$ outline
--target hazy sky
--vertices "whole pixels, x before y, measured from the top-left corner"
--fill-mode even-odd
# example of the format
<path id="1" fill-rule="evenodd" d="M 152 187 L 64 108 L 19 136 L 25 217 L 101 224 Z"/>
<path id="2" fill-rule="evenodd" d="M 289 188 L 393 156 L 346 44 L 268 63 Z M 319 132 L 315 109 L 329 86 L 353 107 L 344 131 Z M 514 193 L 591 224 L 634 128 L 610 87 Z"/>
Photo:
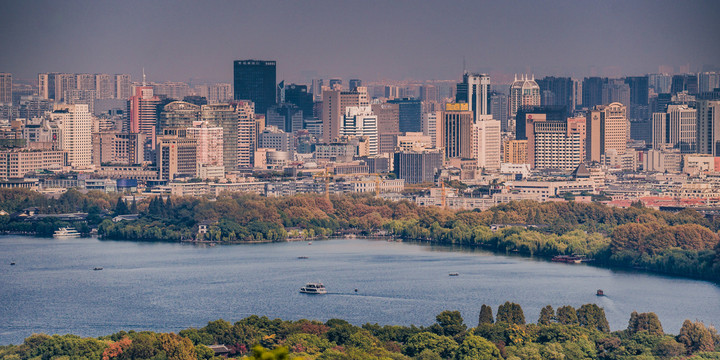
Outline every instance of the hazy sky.
<path id="1" fill-rule="evenodd" d="M 278 61 L 278 80 L 302 81 L 313 75 L 345 78 L 358 77 L 367 81 L 386 79 L 454 79 L 460 76 L 464 56 L 468 70 L 502 74 L 531 71 L 537 75 L 641 74 L 657 71 L 659 65 L 679 66 L 689 64 L 694 71 L 706 64 L 720 64 L 720 1 L 442 1 L 134 1 L 8 0 L 0 4 L 0 72 L 12 72 L 16 78 L 33 79 L 38 72 L 130 73 L 138 80 L 144 66 L 150 81 L 184 81 L 203 79 L 230 82 L 234 59 L 270 59 Z"/>

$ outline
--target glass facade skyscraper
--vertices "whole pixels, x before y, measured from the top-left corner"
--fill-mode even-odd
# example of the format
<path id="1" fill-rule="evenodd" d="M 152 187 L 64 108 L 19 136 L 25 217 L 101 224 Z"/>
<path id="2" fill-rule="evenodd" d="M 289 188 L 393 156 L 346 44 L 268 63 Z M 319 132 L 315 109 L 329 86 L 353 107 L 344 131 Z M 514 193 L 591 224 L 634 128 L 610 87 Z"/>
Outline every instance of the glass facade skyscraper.
<path id="1" fill-rule="evenodd" d="M 264 114 L 269 107 L 276 104 L 276 61 L 248 60 L 236 60 L 234 63 L 234 100 L 251 100 L 255 105 L 255 113 Z"/>

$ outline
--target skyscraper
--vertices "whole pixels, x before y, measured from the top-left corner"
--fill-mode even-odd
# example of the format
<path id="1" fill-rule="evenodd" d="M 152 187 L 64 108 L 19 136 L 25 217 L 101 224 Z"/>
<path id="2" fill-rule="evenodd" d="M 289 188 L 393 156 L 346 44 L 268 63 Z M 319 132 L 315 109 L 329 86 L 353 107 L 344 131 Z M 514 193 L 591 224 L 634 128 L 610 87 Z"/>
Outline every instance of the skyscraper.
<path id="1" fill-rule="evenodd" d="M 134 133 L 141 133 L 145 135 L 146 139 L 144 158 L 149 159 L 153 158 L 152 152 L 155 148 L 156 128 L 158 122 L 157 107 L 161 102 L 160 98 L 154 95 L 152 87 L 144 86 L 135 87 L 135 95 L 131 96 L 128 101 L 128 110 L 129 132 Z"/>
<path id="2" fill-rule="evenodd" d="M 208 121 L 195 121 L 191 127 L 187 128 L 187 136 L 195 140 L 197 144 L 197 162 L 198 166 L 203 165 L 224 166 L 223 157 L 223 128 L 211 125 Z"/>
<path id="3" fill-rule="evenodd" d="M 257 134 L 261 132 L 265 125 L 259 126 L 255 115 L 254 104 L 249 101 L 238 101 L 236 105 L 236 123 L 237 135 L 234 137 L 237 139 L 236 146 L 237 150 L 236 167 L 242 169 L 248 169 L 254 167 L 254 153 L 257 148 Z M 228 169 L 226 165 L 226 170 Z"/>
<path id="4" fill-rule="evenodd" d="M 323 128 L 322 135 L 324 142 L 328 143 L 334 141 L 340 134 L 340 126 L 345 110 L 348 106 L 369 106 L 368 96 L 366 87 L 359 87 L 352 91 L 348 91 L 334 90 L 325 88 L 323 92 L 322 111 L 322 116 Z"/>
<path id="5" fill-rule="evenodd" d="M 347 107 L 345 111 L 340 129 L 340 136 L 367 137 L 369 144 L 368 155 L 377 155 L 379 150 L 378 141 L 378 118 L 372 112 L 370 106 L 364 106 L 360 107 Z"/>
<path id="6" fill-rule="evenodd" d="M 509 127 L 508 120 L 508 98 L 505 93 L 497 92 L 493 92 L 490 96 L 490 113 L 493 118 L 501 122 L 501 128 L 503 132 L 512 131 Z"/>
<path id="7" fill-rule="evenodd" d="M 720 101 L 716 100 L 699 100 L 697 103 L 697 139 L 698 153 L 707 154 L 711 154 L 714 156 L 720 156 Z"/>
<path id="8" fill-rule="evenodd" d="M 586 108 L 591 109 L 597 105 L 603 105 L 603 85 L 607 82 L 607 78 L 594 77 L 584 78 L 582 85 L 582 106 Z"/>
<path id="9" fill-rule="evenodd" d="M 420 100 L 409 98 L 405 98 L 399 99 L 388 100 L 387 103 L 392 104 L 398 104 L 399 124 L 399 132 L 422 132 L 422 126 L 421 121 L 422 115 L 422 104 Z"/>
<path id="10" fill-rule="evenodd" d="M 85 104 L 70 105 L 64 104 L 57 104 L 50 115 L 51 119 L 58 122 L 60 128 L 59 145 L 61 149 L 67 151 L 67 162 L 70 166 L 81 168 L 91 165 L 92 161 L 92 118 Z"/>
<path id="11" fill-rule="evenodd" d="M 112 99 L 116 98 L 116 93 L 115 78 L 109 74 L 95 74 L 95 81 L 96 99 Z"/>
<path id="12" fill-rule="evenodd" d="M 697 110 L 690 108 L 686 105 L 669 105 L 667 111 L 663 113 L 653 113 L 652 145 L 654 149 L 661 149 L 664 144 L 669 144 L 674 147 L 680 149 L 681 153 L 695 153 L 697 149 Z"/>
<path id="13" fill-rule="evenodd" d="M 223 165 L 226 171 L 232 171 L 237 169 L 238 165 L 238 149 L 239 143 L 238 139 L 239 131 L 239 116 L 235 105 L 227 104 L 210 104 L 206 105 L 202 105 L 200 109 L 200 116 L 199 120 L 205 122 L 211 127 L 217 127 L 222 128 L 222 137 L 223 139 L 222 152 Z M 242 124 L 246 124 L 246 119 Z M 246 135 L 245 130 L 242 135 Z M 254 130 L 254 122 L 252 125 Z"/>
<path id="14" fill-rule="evenodd" d="M 543 115 L 535 115 L 527 119 L 527 126 L 528 140 L 527 145 L 528 159 L 532 167 L 536 169 L 553 169 L 572 170 L 585 160 L 586 140 L 586 118 L 571 118 L 560 121 L 547 121 Z"/>
<path id="15" fill-rule="evenodd" d="M 528 78 L 527 75 L 522 75 L 519 80 L 516 75 L 514 83 L 510 86 L 509 101 L 509 108 L 510 110 L 509 117 L 516 120 L 517 111 L 524 107 L 537 106 L 541 106 L 541 100 L 540 89 L 538 85 L 534 80 L 534 78 Z"/>
<path id="16" fill-rule="evenodd" d="M 443 140 L 443 116 L 441 111 L 434 111 L 430 112 L 423 113 L 422 123 L 423 134 L 430 137 L 432 146 L 437 149 L 444 149 Z"/>
<path id="17" fill-rule="evenodd" d="M 8 73 L 0 73 L 0 103 L 10 104 L 12 101 L 12 74 Z"/>
<path id="18" fill-rule="evenodd" d="M 163 134 L 163 129 L 174 128 L 187 128 L 192 127 L 194 123 L 198 121 L 200 110 L 200 106 L 183 101 L 174 101 L 164 106 L 159 118 L 158 125 L 156 132 L 158 135 Z"/>
<path id="19" fill-rule="evenodd" d="M 478 168 L 494 171 L 500 169 L 501 159 L 501 126 L 499 121 L 493 119 L 488 115 L 482 115 L 475 123 L 473 129 L 473 156 L 477 161 Z"/>
<path id="20" fill-rule="evenodd" d="M 287 104 L 276 105 L 269 108 L 266 114 L 266 126 L 274 126 L 285 132 L 292 133 L 302 129 L 303 123 L 303 110 L 294 104 L 286 103 Z"/>
<path id="21" fill-rule="evenodd" d="M 615 150 L 617 155 L 624 155 L 627 149 L 627 128 L 628 124 L 626 114 L 626 106 L 619 103 L 612 103 L 608 105 L 599 105 L 587 113 L 586 120 L 586 160 L 589 162 L 600 162 L 602 155 L 605 155 L 610 149 Z"/>
<path id="22" fill-rule="evenodd" d="M 467 102 L 471 111 L 473 111 L 475 121 L 478 121 L 480 115 L 487 115 L 490 113 L 488 104 L 490 89 L 490 77 L 486 74 L 473 74 L 465 73 L 463 76 L 463 83 L 457 83 L 456 102 Z"/>
<path id="23" fill-rule="evenodd" d="M 193 178 L 197 176 L 197 143 L 195 139 L 187 137 L 186 129 L 165 129 L 163 135 L 158 136 L 157 145 L 157 157 L 156 162 L 159 178 L 165 180 L 173 180 L 179 177 Z"/>
<path id="24" fill-rule="evenodd" d="M 549 76 L 536 81 L 545 100 L 540 99 L 543 106 L 564 106 L 570 115 L 575 109 L 574 83 L 570 77 L 559 77 Z M 548 96 L 549 93 L 553 96 Z"/>
<path id="25" fill-rule="evenodd" d="M 306 85 L 289 84 L 285 86 L 285 102 L 295 105 L 302 110 L 302 116 L 305 118 L 313 118 L 313 95 L 309 93 Z"/>
<path id="26" fill-rule="evenodd" d="M 236 60 L 234 63 L 234 100 L 251 100 L 255 105 L 255 113 L 264 114 L 270 106 L 275 105 L 277 101 L 276 84 L 276 61 L 249 60 Z"/>
<path id="27" fill-rule="evenodd" d="M 470 159 L 473 155 L 473 112 L 469 110 L 469 104 L 465 103 L 447 103 L 444 115 L 444 126 L 443 130 L 445 150 L 445 156 L 448 158 L 459 158 Z"/>
<path id="28" fill-rule="evenodd" d="M 362 86 L 362 81 L 359 79 L 350 79 L 349 82 L 349 90 L 352 90 Z"/>
<path id="29" fill-rule="evenodd" d="M 126 100 L 130 98 L 132 94 L 131 81 L 131 76 L 128 74 L 115 74 L 115 85 L 116 89 L 115 91 L 115 95 L 117 99 Z"/>

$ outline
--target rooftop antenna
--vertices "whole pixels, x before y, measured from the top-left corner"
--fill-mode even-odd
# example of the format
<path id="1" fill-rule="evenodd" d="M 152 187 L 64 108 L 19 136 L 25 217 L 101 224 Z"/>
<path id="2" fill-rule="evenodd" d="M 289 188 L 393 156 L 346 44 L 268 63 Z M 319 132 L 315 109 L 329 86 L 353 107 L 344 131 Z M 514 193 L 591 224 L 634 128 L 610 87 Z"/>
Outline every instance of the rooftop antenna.
<path id="1" fill-rule="evenodd" d="M 142 70 L 142 74 L 143 78 L 142 85 L 145 86 L 146 86 L 146 76 L 145 71 L 143 66 Z"/>

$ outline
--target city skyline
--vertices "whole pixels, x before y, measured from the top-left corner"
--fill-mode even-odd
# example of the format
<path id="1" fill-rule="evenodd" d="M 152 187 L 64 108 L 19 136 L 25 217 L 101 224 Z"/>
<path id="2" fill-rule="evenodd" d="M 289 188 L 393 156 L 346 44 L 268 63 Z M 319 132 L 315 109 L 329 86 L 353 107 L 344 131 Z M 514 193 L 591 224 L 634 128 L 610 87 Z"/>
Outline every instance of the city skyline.
<path id="1" fill-rule="evenodd" d="M 14 73 L 17 80 L 33 80 L 40 72 L 97 73 L 129 73 L 137 80 L 144 66 L 151 81 L 232 81 L 232 60 L 243 59 L 277 60 L 278 78 L 294 82 L 304 82 L 315 77 L 361 78 L 367 81 L 457 79 L 464 69 L 498 75 L 499 84 L 507 74 L 522 73 L 583 77 L 592 75 L 615 76 L 658 72 L 660 66 L 697 71 L 720 63 L 720 49 L 706 45 L 713 42 L 719 26 L 711 19 L 720 9 L 720 4 L 705 2 L 623 2 L 581 3 L 560 1 L 549 3 L 468 3 L 402 2 L 380 3 L 322 2 L 305 3 L 249 2 L 132 2 L 112 3 L 34 1 L 4 5 L 8 19 L 0 36 L 0 42 L 6 50 L 2 71 Z"/>

